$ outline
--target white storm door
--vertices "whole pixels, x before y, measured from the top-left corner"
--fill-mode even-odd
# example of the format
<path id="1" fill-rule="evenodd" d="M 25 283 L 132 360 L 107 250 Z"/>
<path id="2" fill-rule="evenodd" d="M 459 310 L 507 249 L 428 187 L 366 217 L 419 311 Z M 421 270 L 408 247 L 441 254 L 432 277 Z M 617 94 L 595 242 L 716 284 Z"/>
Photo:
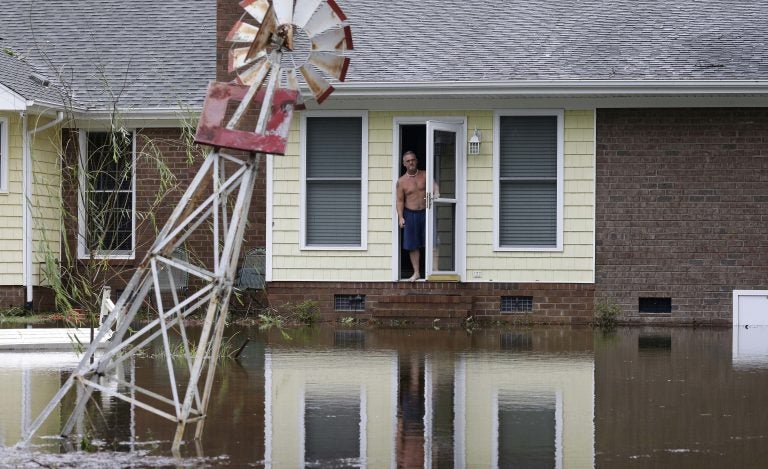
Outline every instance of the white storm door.
<path id="1" fill-rule="evenodd" d="M 463 139 L 458 138 L 463 128 L 461 124 L 427 121 L 427 153 L 426 166 L 427 170 L 426 239 L 425 264 L 427 280 L 460 280 L 458 272 L 458 235 L 459 167 Z"/>

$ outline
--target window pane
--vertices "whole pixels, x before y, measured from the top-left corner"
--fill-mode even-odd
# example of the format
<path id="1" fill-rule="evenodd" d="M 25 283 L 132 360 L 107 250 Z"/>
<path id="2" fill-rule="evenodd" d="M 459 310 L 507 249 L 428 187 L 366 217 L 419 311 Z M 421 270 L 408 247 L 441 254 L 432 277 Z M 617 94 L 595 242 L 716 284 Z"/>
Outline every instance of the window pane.
<path id="1" fill-rule="evenodd" d="M 307 140 L 307 178 L 359 178 L 361 174 L 361 163 L 362 117 L 335 117 L 333 118 L 307 118 L 306 132 Z"/>
<path id="2" fill-rule="evenodd" d="M 360 400 L 359 395 L 340 396 L 321 394 L 309 395 L 305 399 L 305 458 L 306 462 L 316 466 L 341 468 L 346 467 L 360 467 L 357 461 L 360 455 Z"/>
<path id="3" fill-rule="evenodd" d="M 329 246 L 361 246 L 362 206 L 362 117 L 308 117 L 306 121 L 307 150 L 306 159 L 306 186 L 305 241 L 306 245 Z"/>
<path id="4" fill-rule="evenodd" d="M 306 241 L 307 245 L 346 246 L 359 246 L 361 242 L 361 186 L 359 181 L 307 181 L 307 196 Z"/>
<path id="5" fill-rule="evenodd" d="M 498 432 L 498 467 L 550 468 L 555 467 L 556 457 L 556 407 L 555 396 L 537 393 L 533 395 L 512 392 L 499 395 Z"/>
<path id="6" fill-rule="evenodd" d="M 557 241 L 558 146 L 558 116 L 500 116 L 499 195 L 499 242 L 501 247 L 556 247 Z"/>
<path id="7" fill-rule="evenodd" d="M 104 251 L 116 250 L 123 251 L 131 249 L 132 231 L 132 194 L 123 192 L 94 192 L 90 195 L 89 204 L 92 209 L 88 218 L 89 249 Z"/>
<path id="8" fill-rule="evenodd" d="M 557 223 L 557 185 L 556 181 L 544 182 L 520 182 L 500 181 L 500 188 L 499 212 L 500 245 L 505 246 L 555 246 L 557 241 L 556 237 Z"/>
<path id="9" fill-rule="evenodd" d="M 527 177 L 532 178 L 557 177 L 557 116 L 506 116 L 500 118 L 500 174 L 501 178 L 514 177 Z"/>
<path id="10" fill-rule="evenodd" d="M 130 251 L 132 247 L 133 228 L 132 163 L 131 136 L 104 132 L 91 132 L 86 135 L 88 145 L 86 167 L 87 171 L 86 188 L 87 245 L 90 250 L 103 251 Z"/>

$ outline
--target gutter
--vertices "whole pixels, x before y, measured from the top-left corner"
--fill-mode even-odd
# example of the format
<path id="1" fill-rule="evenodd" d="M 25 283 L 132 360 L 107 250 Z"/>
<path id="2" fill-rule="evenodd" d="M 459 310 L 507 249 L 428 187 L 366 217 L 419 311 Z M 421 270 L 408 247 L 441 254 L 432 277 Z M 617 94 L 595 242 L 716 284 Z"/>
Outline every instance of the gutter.
<path id="1" fill-rule="evenodd" d="M 334 95 L 338 97 L 431 96 L 485 96 L 490 95 L 509 96 L 624 96 L 705 95 L 714 96 L 768 94 L 768 80 L 520 80 L 518 81 L 468 81 L 446 82 L 352 82 L 334 83 L 335 90 Z"/>
<path id="2" fill-rule="evenodd" d="M 22 177 L 22 213 L 23 235 L 22 241 L 23 249 L 23 281 L 25 288 L 25 309 L 31 310 L 33 302 L 32 259 L 33 242 L 32 227 L 32 173 L 33 169 L 32 162 L 32 137 L 37 133 L 48 129 L 61 123 L 64 119 L 64 113 L 59 111 L 55 120 L 34 129 L 28 131 L 28 113 L 23 113 L 22 123 L 24 139 L 23 146 Z"/>

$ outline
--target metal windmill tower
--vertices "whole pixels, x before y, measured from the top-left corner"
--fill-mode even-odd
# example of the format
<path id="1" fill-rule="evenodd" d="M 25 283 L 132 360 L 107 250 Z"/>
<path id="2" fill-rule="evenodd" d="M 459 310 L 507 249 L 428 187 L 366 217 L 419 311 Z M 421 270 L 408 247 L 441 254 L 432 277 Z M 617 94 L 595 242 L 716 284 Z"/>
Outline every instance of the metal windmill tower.
<path id="1" fill-rule="evenodd" d="M 322 102 L 334 90 L 323 74 L 344 81 L 349 62 L 343 53 L 352 48 L 351 33 L 344 14 L 334 0 L 245 0 L 240 3 L 245 12 L 226 38 L 233 44 L 229 54 L 229 71 L 236 74 L 235 83 L 212 82 L 209 86 L 195 141 L 212 147 L 198 172 L 86 351 L 77 367 L 24 435 L 21 444 L 27 444 L 69 392 L 77 391 L 76 403 L 61 431 L 62 436 L 69 436 L 95 390 L 117 398 L 177 423 L 172 449 L 179 450 L 187 424 L 196 423 L 195 438 L 201 438 L 209 401 L 249 208 L 260 160 L 266 154 L 283 154 L 294 108 L 302 108 L 300 85 L 306 84 L 317 102 Z M 114 377 L 119 365 L 158 338 L 162 338 L 170 386 L 164 395 Z M 172 253 L 199 229 L 212 239 L 209 261 L 196 263 L 173 258 Z M 196 278 L 203 286 L 183 300 L 176 296 L 172 269 L 181 270 Z M 149 294 L 157 304 L 157 317 L 135 332 L 128 327 Z M 190 337 L 183 319 L 199 311 L 205 320 L 198 337 Z M 169 333 L 177 328 L 183 344 L 184 360 L 173 361 Z M 260 109 L 254 132 L 240 129 L 247 109 L 252 106 Z M 160 294 L 161 278 L 171 286 L 172 296 L 170 302 Z M 111 333 L 112 337 L 104 354 L 96 355 L 97 344 Z M 224 125 L 229 102 L 240 103 Z M 118 381 L 118 388 L 106 385 L 105 376 Z"/>

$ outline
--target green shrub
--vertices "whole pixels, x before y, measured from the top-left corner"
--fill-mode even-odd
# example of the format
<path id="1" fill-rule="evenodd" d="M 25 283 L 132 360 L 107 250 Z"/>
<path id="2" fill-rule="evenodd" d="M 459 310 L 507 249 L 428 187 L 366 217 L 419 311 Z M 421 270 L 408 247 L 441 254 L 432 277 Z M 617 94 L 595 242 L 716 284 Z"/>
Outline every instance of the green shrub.
<path id="1" fill-rule="evenodd" d="M 594 324 L 598 327 L 605 329 L 616 328 L 617 320 L 621 313 L 621 308 L 616 304 L 602 300 L 596 304 L 594 315 Z"/>
<path id="2" fill-rule="evenodd" d="M 307 325 L 313 324 L 317 319 L 317 302 L 313 300 L 308 300 L 290 307 L 292 317 L 299 323 Z"/>

